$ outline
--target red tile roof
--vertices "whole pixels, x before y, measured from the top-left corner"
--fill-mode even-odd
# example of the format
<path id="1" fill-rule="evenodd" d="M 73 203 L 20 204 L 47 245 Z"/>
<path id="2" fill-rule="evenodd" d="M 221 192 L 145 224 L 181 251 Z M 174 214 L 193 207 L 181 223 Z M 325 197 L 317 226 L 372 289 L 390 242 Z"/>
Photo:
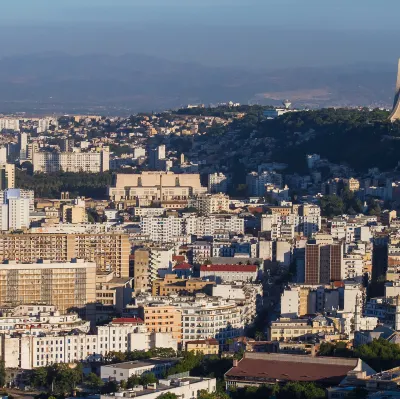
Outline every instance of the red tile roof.
<path id="1" fill-rule="evenodd" d="M 183 255 L 173 255 L 172 258 L 173 261 L 180 262 L 184 262 L 185 260 L 185 256 Z"/>
<path id="2" fill-rule="evenodd" d="M 244 358 L 238 362 L 237 366 L 230 369 L 225 375 L 227 380 L 245 380 L 270 381 L 316 381 L 328 384 L 338 384 L 346 377 L 348 372 L 355 369 L 358 359 L 344 359 L 336 358 L 332 362 L 331 358 L 315 358 L 315 362 L 311 361 L 301 362 L 300 357 L 294 359 L 293 356 L 301 356 L 299 355 L 273 356 L 273 354 L 265 354 L 264 358 Z M 341 360 L 343 360 L 343 364 L 340 364 Z"/>
<path id="3" fill-rule="evenodd" d="M 137 318 L 133 317 L 134 318 L 116 318 L 112 320 L 112 324 L 143 324 L 144 322 L 141 318 Z"/>
<path id="4" fill-rule="evenodd" d="M 187 270 L 192 269 L 193 266 L 187 263 L 180 263 L 173 267 L 174 270 Z"/>
<path id="5" fill-rule="evenodd" d="M 333 286 L 337 288 L 341 287 L 345 287 L 343 286 L 345 285 L 343 281 L 334 281 L 333 284 Z"/>
<path id="6" fill-rule="evenodd" d="M 201 265 L 200 267 L 200 271 L 204 271 L 225 272 L 253 272 L 253 273 L 257 271 L 257 266 L 255 265 Z"/>
<path id="7" fill-rule="evenodd" d="M 215 345 L 219 346 L 219 344 L 218 340 L 214 339 L 206 339 L 202 340 L 197 340 L 187 341 L 186 344 L 200 344 Z"/>

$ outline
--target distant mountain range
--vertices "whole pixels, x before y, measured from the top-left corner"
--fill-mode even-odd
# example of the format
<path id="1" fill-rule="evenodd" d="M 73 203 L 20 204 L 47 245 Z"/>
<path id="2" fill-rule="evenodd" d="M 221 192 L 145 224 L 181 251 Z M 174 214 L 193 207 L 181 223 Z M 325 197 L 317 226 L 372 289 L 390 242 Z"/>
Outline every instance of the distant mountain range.
<path id="1" fill-rule="evenodd" d="M 278 104 L 286 97 L 299 107 L 354 106 L 391 106 L 395 81 L 395 66 L 384 64 L 357 65 L 330 67 L 289 68 L 278 70 L 262 70 L 203 66 L 199 64 L 168 61 L 154 57 L 132 54 L 117 56 L 98 54 L 75 56 L 59 53 L 46 53 L 18 56 L 11 56 L 0 59 L 0 113 L 23 112 L 40 114 L 49 113 L 70 113 L 91 112 L 113 114 L 126 114 L 143 111 L 158 111 L 183 106 L 189 103 L 216 103 L 230 100 L 243 103 Z"/>

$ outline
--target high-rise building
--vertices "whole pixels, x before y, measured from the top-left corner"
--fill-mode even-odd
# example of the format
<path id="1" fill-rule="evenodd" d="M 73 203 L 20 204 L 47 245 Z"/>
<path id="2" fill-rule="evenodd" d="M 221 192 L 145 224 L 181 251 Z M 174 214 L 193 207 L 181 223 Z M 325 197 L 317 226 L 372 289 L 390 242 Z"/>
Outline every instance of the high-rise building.
<path id="1" fill-rule="evenodd" d="M 0 164 L 6 164 L 8 159 L 8 154 L 7 147 L 3 146 L 5 147 L 0 147 Z"/>
<path id="2" fill-rule="evenodd" d="M 20 132 L 18 136 L 18 144 L 19 154 L 20 160 L 26 160 L 27 158 L 28 148 L 28 134 L 23 132 Z"/>
<path id="3" fill-rule="evenodd" d="M 33 162 L 33 159 L 34 153 L 39 151 L 39 146 L 38 142 L 35 141 L 28 144 L 27 149 L 27 159 L 32 162 Z"/>
<path id="4" fill-rule="evenodd" d="M 5 193 L 5 202 L 8 207 L 8 230 L 19 230 L 28 229 L 30 226 L 30 219 L 29 215 L 30 209 L 30 199 L 22 197 L 19 189 L 7 189 Z"/>
<path id="5" fill-rule="evenodd" d="M 60 140 L 60 146 L 61 152 L 72 152 L 74 147 L 74 139 L 72 138 L 65 138 Z"/>
<path id="6" fill-rule="evenodd" d="M 43 133 L 49 130 L 51 122 L 52 121 L 48 118 L 40 118 L 42 119 L 38 119 L 37 125 L 38 123 L 37 129 L 37 133 Z"/>
<path id="7" fill-rule="evenodd" d="M 209 193 L 226 193 L 228 189 L 228 178 L 222 173 L 212 173 L 214 174 L 209 174 L 208 179 L 208 189 Z"/>
<path id="8" fill-rule="evenodd" d="M 398 64 L 397 82 L 396 80 L 395 94 L 392 112 L 391 111 L 390 118 L 389 116 L 391 122 L 393 122 L 400 119 L 400 58 Z"/>
<path id="9" fill-rule="evenodd" d="M 86 304 L 95 302 L 96 276 L 96 264 L 79 259 L 72 262 L 64 263 L 57 263 L 43 262 L 26 264 L 11 260 L 4 264 L 0 264 L 0 304 L 21 304 L 42 303 L 48 305 L 55 305 L 60 311 L 64 312 L 72 308 L 84 308 Z"/>
<path id="10" fill-rule="evenodd" d="M 142 248 L 138 249 L 134 252 L 134 288 L 136 293 L 144 292 L 145 291 L 149 291 L 151 287 L 149 278 L 150 262 L 150 250 Z"/>
<path id="11" fill-rule="evenodd" d="M 15 164 L 4 163 L 0 165 L 0 190 L 4 190 L 15 187 Z"/>
<path id="12" fill-rule="evenodd" d="M 326 244 L 308 243 L 305 249 L 305 284 L 328 284 L 332 281 L 337 281 L 342 280 L 342 271 L 343 251 L 341 243 Z"/>
<path id="13" fill-rule="evenodd" d="M 152 170 L 164 170 L 165 168 L 166 153 L 166 149 L 165 145 L 160 145 L 154 149 L 151 149 L 149 153 L 149 168 Z"/>
<path id="14" fill-rule="evenodd" d="M 87 222 L 87 215 L 85 205 L 85 199 L 77 199 L 71 204 L 63 204 L 61 207 L 61 219 L 63 223 L 69 223 L 74 224 Z"/>
<path id="15" fill-rule="evenodd" d="M 0 132 L 3 130 L 11 130 L 19 132 L 20 128 L 20 121 L 19 119 L 5 118 L 0 118 Z"/>
<path id="16" fill-rule="evenodd" d="M 129 256 L 131 248 L 129 241 L 129 236 L 125 234 L 39 234 L 0 234 L 0 262 L 8 260 L 16 260 L 29 263 L 35 262 L 39 259 L 44 259 L 53 262 L 67 262 L 75 258 L 79 258 L 88 261 L 95 262 L 99 271 L 113 271 L 117 277 L 129 277 Z"/>

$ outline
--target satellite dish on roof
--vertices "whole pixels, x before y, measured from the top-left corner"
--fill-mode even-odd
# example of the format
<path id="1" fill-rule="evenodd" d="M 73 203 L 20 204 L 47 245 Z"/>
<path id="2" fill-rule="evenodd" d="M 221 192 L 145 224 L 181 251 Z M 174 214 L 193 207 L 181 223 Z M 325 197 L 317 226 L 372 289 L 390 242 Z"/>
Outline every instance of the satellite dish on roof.
<path id="1" fill-rule="evenodd" d="M 283 101 L 282 104 L 284 105 L 285 109 L 289 109 L 292 103 L 288 100 L 287 99 Z"/>

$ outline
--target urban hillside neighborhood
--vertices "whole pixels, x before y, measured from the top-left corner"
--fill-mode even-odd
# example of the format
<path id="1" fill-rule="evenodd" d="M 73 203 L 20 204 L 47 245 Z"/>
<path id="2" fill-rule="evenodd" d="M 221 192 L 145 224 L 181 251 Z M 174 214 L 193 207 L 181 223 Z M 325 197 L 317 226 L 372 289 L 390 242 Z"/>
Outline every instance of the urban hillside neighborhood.
<path id="1" fill-rule="evenodd" d="M 10 397 L 24 391 L 43 399 L 74 396 L 107 399 L 123 397 L 224 399 L 229 398 L 394 398 L 400 396 L 400 157 L 400 125 L 395 111 L 369 108 L 298 110 L 286 99 L 280 108 L 229 102 L 210 107 L 199 104 L 160 113 L 141 113 L 129 117 L 86 115 L 31 117 L 24 114 L 1 115 L 0 122 L 0 383 Z"/>

